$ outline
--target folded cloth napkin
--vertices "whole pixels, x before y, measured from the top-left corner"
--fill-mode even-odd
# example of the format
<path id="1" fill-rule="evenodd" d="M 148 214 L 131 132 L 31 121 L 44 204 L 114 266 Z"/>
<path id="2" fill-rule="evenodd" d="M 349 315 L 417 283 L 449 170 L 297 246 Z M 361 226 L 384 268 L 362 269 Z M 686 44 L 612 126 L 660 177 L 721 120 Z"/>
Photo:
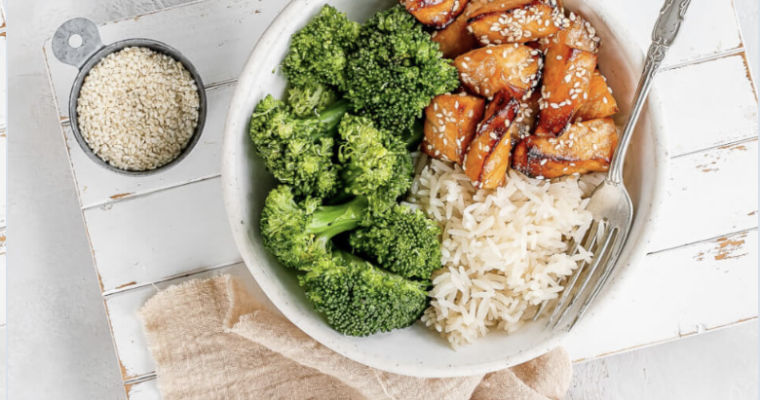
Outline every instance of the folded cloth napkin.
<path id="1" fill-rule="evenodd" d="M 266 310 L 248 293 L 240 282 L 228 274 L 205 280 L 192 280 L 157 293 L 139 310 L 150 349 L 156 364 L 159 390 L 165 400 L 338 399 L 424 399 L 445 400 L 466 399 L 489 400 L 558 400 L 564 397 L 571 380 L 571 364 L 565 350 L 558 349 L 519 366 L 485 375 L 457 378 L 425 379 L 394 374 L 371 368 L 350 360 L 319 344 L 282 317 Z"/>

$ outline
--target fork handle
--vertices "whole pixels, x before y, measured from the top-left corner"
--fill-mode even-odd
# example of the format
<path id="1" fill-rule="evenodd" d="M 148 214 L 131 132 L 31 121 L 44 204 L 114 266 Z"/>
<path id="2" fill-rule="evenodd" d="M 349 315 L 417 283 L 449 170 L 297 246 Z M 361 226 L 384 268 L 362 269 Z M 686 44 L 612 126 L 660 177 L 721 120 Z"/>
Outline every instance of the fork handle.
<path id="1" fill-rule="evenodd" d="M 608 182 L 616 185 L 623 182 L 623 165 L 628 146 L 633 132 L 650 90 L 656 74 L 669 48 L 675 40 L 683 22 L 685 14 L 691 0 L 665 0 L 652 34 L 652 42 L 648 51 L 644 68 L 631 104 L 630 111 L 613 157 L 607 177 Z"/>

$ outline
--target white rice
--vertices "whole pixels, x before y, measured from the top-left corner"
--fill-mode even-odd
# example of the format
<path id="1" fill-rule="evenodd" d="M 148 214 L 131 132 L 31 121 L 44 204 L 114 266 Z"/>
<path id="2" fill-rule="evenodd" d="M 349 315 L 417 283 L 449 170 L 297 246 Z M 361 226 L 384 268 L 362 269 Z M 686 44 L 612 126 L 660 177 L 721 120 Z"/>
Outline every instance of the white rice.
<path id="1" fill-rule="evenodd" d="M 587 202 L 584 198 L 600 179 L 597 175 L 583 179 L 596 182 L 584 182 L 574 177 L 545 181 L 533 180 L 511 170 L 506 184 L 494 190 L 474 189 L 460 166 L 421 156 L 408 204 L 420 208 L 440 224 L 443 231 L 442 240 L 443 268 L 434 273 L 430 305 L 421 319 L 427 326 L 439 332 L 454 348 L 469 343 L 493 330 L 513 332 L 521 327 L 526 319 L 532 318 L 538 305 L 547 300 L 555 299 L 562 290 L 561 279 L 575 271 L 578 260 L 589 260 L 590 254 L 581 248 L 573 257 L 566 254 L 569 238 L 581 239 L 593 218 L 585 208 Z"/>

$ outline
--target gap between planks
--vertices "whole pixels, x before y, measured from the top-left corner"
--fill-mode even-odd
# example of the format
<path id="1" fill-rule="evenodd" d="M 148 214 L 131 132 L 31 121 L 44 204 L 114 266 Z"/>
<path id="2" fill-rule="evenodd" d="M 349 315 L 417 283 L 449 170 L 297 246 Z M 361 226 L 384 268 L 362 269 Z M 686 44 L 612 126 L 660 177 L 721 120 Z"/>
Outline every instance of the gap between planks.
<path id="1" fill-rule="evenodd" d="M 723 149 L 739 145 L 753 142 L 758 140 L 758 136 L 753 136 L 745 138 L 724 143 L 718 144 L 708 147 L 704 149 L 691 151 L 670 156 L 671 160 L 694 155 L 720 149 Z"/>
<path id="2" fill-rule="evenodd" d="M 702 243 L 714 241 L 725 238 L 738 236 L 743 234 L 745 235 L 751 232 L 759 230 L 757 226 L 755 227 L 741 230 L 723 234 L 689 243 L 658 250 L 651 252 L 647 253 L 646 256 L 654 255 L 675 250 Z"/>
<path id="3" fill-rule="evenodd" d="M 682 68 L 694 65 L 717 60 L 728 57 L 740 54 L 745 53 L 745 50 L 742 44 L 742 46 L 729 50 L 716 53 L 706 56 L 697 58 L 683 62 L 662 67 L 658 72 L 659 73 Z"/>
<path id="4" fill-rule="evenodd" d="M 216 265 L 208 267 L 204 267 L 165 277 L 155 281 L 131 284 L 106 291 L 101 293 L 104 299 L 123 293 L 153 285 L 173 280 L 191 276 L 203 273 L 226 268 L 242 263 L 243 261 L 238 260 L 233 262 Z"/>
<path id="5" fill-rule="evenodd" d="M 706 328 L 703 330 L 684 333 L 679 333 L 678 335 L 668 339 L 660 340 L 633 346 L 626 348 L 596 355 L 589 357 L 572 360 L 572 363 L 578 363 L 595 360 L 606 357 L 625 353 L 636 350 L 668 343 L 672 342 L 679 339 L 697 334 L 706 333 L 715 331 L 745 323 L 758 320 L 757 316 L 748 318 L 717 326 Z M 155 377 L 155 373 L 152 373 Z"/>
<path id="6" fill-rule="evenodd" d="M 91 205 L 81 207 L 82 211 L 88 210 L 118 203 L 140 198 L 148 195 L 182 187 L 188 185 L 222 177 L 221 174 L 215 174 L 207 176 L 195 178 L 190 180 L 164 187 L 157 188 L 133 194 L 111 196 L 111 200 L 93 204 Z"/>

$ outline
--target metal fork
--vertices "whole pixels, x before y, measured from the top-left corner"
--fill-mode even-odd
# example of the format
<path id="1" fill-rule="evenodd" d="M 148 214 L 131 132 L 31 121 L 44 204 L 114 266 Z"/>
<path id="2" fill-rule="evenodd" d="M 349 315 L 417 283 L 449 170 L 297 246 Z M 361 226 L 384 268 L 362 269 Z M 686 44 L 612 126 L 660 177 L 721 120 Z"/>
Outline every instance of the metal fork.
<path id="1" fill-rule="evenodd" d="M 655 25 L 643 72 L 633 99 L 631 109 L 613 158 L 606 178 L 593 192 L 587 207 L 595 219 L 580 243 L 570 243 L 568 254 L 574 255 L 579 245 L 594 253 L 590 263 L 581 262 L 576 271 L 568 281 L 549 319 L 547 326 L 555 330 L 574 308 L 577 301 L 585 296 L 583 303 L 567 329 L 569 331 L 576 325 L 604 287 L 613 271 L 627 239 L 632 223 L 634 210 L 631 200 L 623 181 L 623 168 L 626 152 L 635 126 L 657 72 L 669 48 L 676 38 L 691 0 L 666 0 Z M 536 321 L 550 302 L 543 302 L 532 319 Z M 581 276 L 585 276 L 577 290 L 572 291 Z M 587 290 L 591 282 L 595 283 Z"/>

